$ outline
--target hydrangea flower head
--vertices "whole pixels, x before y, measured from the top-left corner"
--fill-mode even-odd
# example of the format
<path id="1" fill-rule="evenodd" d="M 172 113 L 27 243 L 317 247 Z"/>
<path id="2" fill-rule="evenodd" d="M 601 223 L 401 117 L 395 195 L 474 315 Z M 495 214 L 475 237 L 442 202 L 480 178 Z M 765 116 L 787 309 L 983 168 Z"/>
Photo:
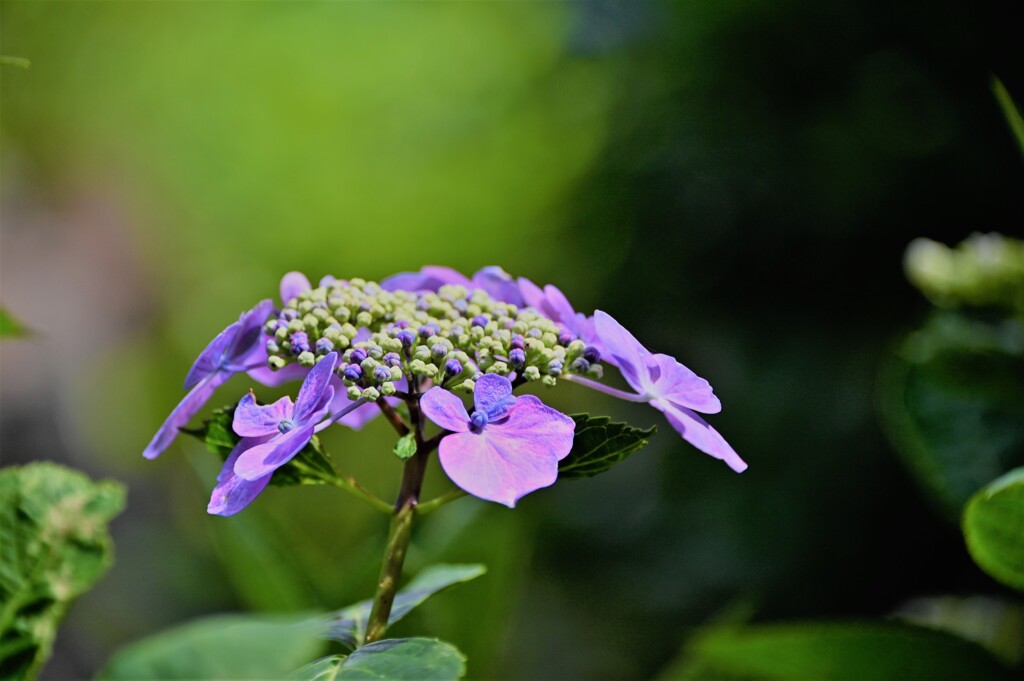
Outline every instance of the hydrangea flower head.
<path id="1" fill-rule="evenodd" d="M 439 387 L 433 387 L 419 401 L 424 414 L 437 425 L 452 432 L 441 440 L 439 448 L 440 463 L 448 476 L 461 488 L 475 496 L 511 507 L 524 495 L 555 483 L 559 461 L 568 455 L 572 447 L 575 424 L 571 418 L 545 405 L 535 396 L 512 396 L 512 383 L 505 377 L 487 373 L 476 381 L 473 392 L 474 410 L 471 416 L 459 397 Z"/>

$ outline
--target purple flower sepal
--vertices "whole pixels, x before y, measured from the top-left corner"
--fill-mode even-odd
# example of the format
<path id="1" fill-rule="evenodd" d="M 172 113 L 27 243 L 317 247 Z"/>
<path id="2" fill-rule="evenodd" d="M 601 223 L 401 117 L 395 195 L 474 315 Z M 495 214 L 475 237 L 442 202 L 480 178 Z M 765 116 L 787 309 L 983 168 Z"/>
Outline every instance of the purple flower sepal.
<path id="1" fill-rule="evenodd" d="M 233 467 L 233 474 L 247 481 L 255 482 L 269 475 L 292 459 L 307 444 L 314 434 L 331 422 L 323 422 L 329 413 L 335 390 L 331 384 L 338 356 L 335 351 L 325 356 L 308 372 L 294 403 L 288 395 L 269 405 L 258 405 L 251 392 L 242 399 L 235 409 L 233 427 L 235 433 L 245 438 L 270 438 L 240 453 Z"/>
<path id="2" fill-rule="evenodd" d="M 172 411 L 143 452 L 145 458 L 154 459 L 172 443 L 178 432 L 203 406 L 217 388 L 236 373 L 247 371 L 266 359 L 262 335 L 262 326 L 273 310 L 273 302 L 267 298 L 247 312 L 243 313 L 238 321 L 230 325 L 217 335 L 199 355 L 187 375 L 184 386 L 189 392 Z"/>
<path id="3" fill-rule="evenodd" d="M 519 289 L 526 305 L 532 307 L 544 316 L 561 325 L 567 330 L 589 345 L 594 347 L 600 352 L 604 352 L 599 339 L 595 331 L 594 320 L 582 313 L 576 312 L 562 291 L 553 285 L 546 285 L 543 290 L 527 278 L 520 277 L 518 281 Z"/>
<path id="4" fill-rule="evenodd" d="M 252 481 L 243 479 L 234 473 L 234 467 L 240 455 L 244 452 L 271 439 L 271 435 L 257 438 L 243 438 L 238 442 L 225 462 L 219 475 L 207 509 L 208 513 L 223 516 L 231 516 L 244 509 L 264 490 L 271 480 L 272 473 Z"/>
<path id="5" fill-rule="evenodd" d="M 594 317 L 596 333 L 602 344 L 603 358 L 618 367 L 626 381 L 637 393 L 637 401 L 644 401 L 664 413 L 672 427 L 694 446 L 713 457 L 724 461 L 736 472 L 743 472 L 748 466 L 719 433 L 695 412 L 712 414 L 721 411 L 721 404 L 708 382 L 668 355 L 651 353 L 627 330 L 608 314 L 598 310 Z"/>
<path id="6" fill-rule="evenodd" d="M 425 393 L 420 402 L 423 413 L 437 425 L 452 432 L 441 439 L 439 447 L 439 459 L 443 469 L 456 485 L 472 495 L 512 507 L 526 494 L 554 483 L 557 478 L 559 461 L 569 454 L 572 447 L 575 424 L 571 418 L 545 405 L 536 396 L 513 397 L 511 383 L 505 376 L 486 374 L 477 380 L 474 389 L 475 412 L 470 416 L 459 397 L 437 386 Z"/>
<path id="7" fill-rule="evenodd" d="M 499 266 L 484 267 L 473 275 L 472 279 L 449 267 L 437 266 L 425 266 L 418 272 L 403 272 L 384 279 L 379 283 L 382 289 L 388 291 L 404 290 L 409 291 L 436 291 L 445 285 L 459 285 L 469 290 L 482 289 L 496 300 L 519 306 L 523 305 L 523 299 L 516 281 Z"/>

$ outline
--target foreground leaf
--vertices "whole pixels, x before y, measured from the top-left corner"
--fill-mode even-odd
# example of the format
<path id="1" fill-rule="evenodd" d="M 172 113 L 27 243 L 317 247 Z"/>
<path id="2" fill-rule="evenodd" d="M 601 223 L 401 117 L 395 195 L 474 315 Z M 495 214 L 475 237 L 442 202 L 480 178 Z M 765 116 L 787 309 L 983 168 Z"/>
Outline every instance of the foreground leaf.
<path id="1" fill-rule="evenodd" d="M 271 479 L 271 484 L 280 486 L 304 484 L 320 484 L 331 483 L 338 480 L 338 475 L 318 439 L 315 435 L 308 444 L 290 462 L 276 470 Z M 201 427 L 195 430 L 183 429 L 183 431 L 202 441 L 210 451 L 218 455 L 222 461 L 226 460 L 235 446 L 241 438 L 232 429 L 234 406 L 215 410 L 209 419 L 206 419 Z"/>
<path id="2" fill-rule="evenodd" d="M 4 308 L 0 307 L 0 338 L 19 338 L 28 335 L 26 328 L 10 315 Z"/>
<path id="3" fill-rule="evenodd" d="M 311 620 L 308 615 L 286 617 L 227 615 L 204 618 L 160 633 L 132 644 L 116 653 L 98 677 L 102 680 L 120 680 L 129 681 L 187 679 L 284 679 L 290 672 L 325 651 L 322 622 Z"/>
<path id="4" fill-rule="evenodd" d="M 656 431 L 655 425 L 645 430 L 623 423 L 612 423 L 609 417 L 592 417 L 588 414 L 571 415 L 576 424 L 572 449 L 567 457 L 559 462 L 559 478 L 576 478 L 589 477 L 605 472 L 647 444 L 649 439 Z"/>
<path id="5" fill-rule="evenodd" d="M 963 529 L 968 549 L 975 562 L 990 575 L 1017 590 L 1024 591 L 1024 466 L 1004 475 L 977 493 L 967 505 L 963 519 Z"/>
<path id="6" fill-rule="evenodd" d="M 395 623 L 434 594 L 456 585 L 473 580 L 486 572 L 486 567 L 478 564 L 464 565 L 452 565 L 440 564 L 426 568 L 397 593 L 388 620 L 389 625 Z M 365 600 L 333 614 L 328 637 L 352 648 L 359 646 L 364 639 L 373 600 Z"/>
<path id="7" fill-rule="evenodd" d="M 789 681 L 798 680 L 831 681 L 960 681 L 975 679 L 994 681 L 1011 678 L 1008 669 L 981 647 L 951 635 L 911 626 L 883 623 L 804 623 L 789 625 L 770 625 L 741 628 L 721 628 L 706 630 L 687 645 L 682 662 L 672 667 L 661 679 Z"/>
<path id="8" fill-rule="evenodd" d="M 52 463 L 35 463 L 0 471 L 0 601 L 0 678 L 33 678 L 50 653 L 58 625 L 71 601 L 89 589 L 112 564 L 112 544 L 106 524 L 124 508 L 124 489 L 116 482 L 95 483 L 81 473 Z"/>
<path id="9" fill-rule="evenodd" d="M 1012 600 L 976 595 L 972 596 L 943 596 L 912 599 L 899 607 L 893 614 L 895 618 L 915 625 L 947 632 L 977 643 L 989 650 L 1011 665 L 1019 663 L 1024 657 L 1024 639 L 1021 635 L 1024 630 L 1024 605 Z"/>
<path id="10" fill-rule="evenodd" d="M 336 655 L 320 659 L 295 673 L 289 678 L 304 681 L 455 681 L 465 675 L 465 657 L 452 645 L 435 639 L 421 638 L 387 639 L 363 646 L 348 656 Z"/>

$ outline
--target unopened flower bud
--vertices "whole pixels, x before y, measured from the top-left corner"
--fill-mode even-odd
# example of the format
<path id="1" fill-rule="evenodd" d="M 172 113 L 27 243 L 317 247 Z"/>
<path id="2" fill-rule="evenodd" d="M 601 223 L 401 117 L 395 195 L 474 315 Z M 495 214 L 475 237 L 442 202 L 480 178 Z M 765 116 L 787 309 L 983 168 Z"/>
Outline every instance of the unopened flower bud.
<path id="1" fill-rule="evenodd" d="M 520 334 L 514 334 L 510 342 L 510 347 L 514 349 L 525 349 L 525 341 L 524 337 Z"/>
<path id="2" fill-rule="evenodd" d="M 361 368 L 358 364 L 350 364 L 344 371 L 344 375 L 345 379 L 355 382 L 359 381 L 362 378 L 363 372 Z"/>
<path id="3" fill-rule="evenodd" d="M 445 371 L 447 375 L 451 377 L 456 376 L 462 373 L 463 367 L 461 363 L 456 359 L 451 359 L 446 363 L 445 367 Z"/>
<path id="4" fill-rule="evenodd" d="M 488 324 L 488 319 L 482 315 L 477 315 L 472 318 L 471 322 L 472 326 L 477 327 L 484 327 Z"/>
<path id="5" fill-rule="evenodd" d="M 557 379 L 552 375 L 544 375 L 541 380 L 542 384 L 548 387 L 554 387 L 557 383 Z"/>
<path id="6" fill-rule="evenodd" d="M 381 394 L 385 396 L 392 396 L 397 392 L 397 388 L 395 387 L 394 383 L 390 382 L 386 382 L 381 385 L 379 389 Z"/>
<path id="7" fill-rule="evenodd" d="M 316 364 L 316 356 L 311 352 L 307 350 L 299 354 L 297 359 L 299 364 L 305 367 L 310 367 Z"/>
<path id="8" fill-rule="evenodd" d="M 509 353 L 509 361 L 513 367 L 520 368 L 525 365 L 526 359 L 526 354 L 524 350 L 519 348 L 514 348 Z"/>
<path id="9" fill-rule="evenodd" d="M 325 355 L 334 350 L 334 343 L 329 339 L 324 337 L 317 340 L 315 345 L 316 353 L 319 355 Z"/>
<path id="10" fill-rule="evenodd" d="M 523 372 L 523 376 L 526 380 L 531 382 L 539 379 L 541 375 L 538 367 L 534 366 L 530 366 L 525 368 Z"/>
<path id="11" fill-rule="evenodd" d="M 444 344 L 438 343 L 431 348 L 431 355 L 433 359 L 438 361 L 443 360 L 447 356 L 448 352 L 448 348 Z"/>
<path id="12" fill-rule="evenodd" d="M 556 376 L 560 375 L 563 369 L 562 363 L 556 360 L 554 360 L 548 363 L 548 373 L 552 376 Z"/>
<path id="13" fill-rule="evenodd" d="M 583 358 L 592 364 L 596 363 L 600 361 L 601 357 L 600 353 L 598 349 L 592 346 L 587 346 L 583 353 Z"/>
<path id="14" fill-rule="evenodd" d="M 276 371 L 284 367 L 288 363 L 283 358 L 276 356 L 272 356 L 268 358 L 268 366 L 272 371 Z"/>
<path id="15" fill-rule="evenodd" d="M 265 344 L 265 348 L 268 355 L 272 355 L 276 354 L 280 352 L 280 348 L 276 340 L 272 339 L 268 339 Z"/>
<path id="16" fill-rule="evenodd" d="M 577 373 L 584 374 L 588 372 L 590 368 L 590 364 L 585 358 L 581 357 L 573 361 L 574 362 L 570 365 L 572 370 Z"/>
<path id="17" fill-rule="evenodd" d="M 415 341 L 415 334 L 411 331 L 407 330 L 403 330 L 396 335 L 397 339 L 401 342 L 403 347 L 407 349 L 412 347 Z"/>
<path id="18" fill-rule="evenodd" d="M 400 367 L 402 362 L 401 357 L 397 353 L 393 352 L 389 352 L 383 356 L 382 360 L 385 365 L 389 367 Z"/>
<path id="19" fill-rule="evenodd" d="M 391 372 L 389 367 L 379 365 L 373 369 L 373 378 L 378 383 L 382 383 L 391 379 Z"/>
<path id="20" fill-rule="evenodd" d="M 298 355 L 304 352 L 310 351 L 307 333 L 300 331 L 291 334 L 290 338 L 291 350 L 293 354 Z"/>
<path id="21" fill-rule="evenodd" d="M 367 352 L 362 348 L 355 348 L 350 352 L 349 359 L 350 362 L 358 364 L 364 361 L 368 357 Z"/>

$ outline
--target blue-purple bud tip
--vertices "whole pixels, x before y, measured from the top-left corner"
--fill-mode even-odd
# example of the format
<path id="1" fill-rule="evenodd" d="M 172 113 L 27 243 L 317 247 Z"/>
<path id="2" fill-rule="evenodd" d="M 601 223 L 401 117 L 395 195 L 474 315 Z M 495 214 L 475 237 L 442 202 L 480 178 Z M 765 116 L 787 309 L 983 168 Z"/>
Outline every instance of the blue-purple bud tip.
<path id="1" fill-rule="evenodd" d="M 563 364 L 556 360 L 554 360 L 549 363 L 548 368 L 548 373 L 553 376 L 557 376 L 561 374 L 563 368 Z"/>
<path id="2" fill-rule="evenodd" d="M 509 353 L 508 357 L 511 364 L 517 368 L 525 365 L 526 359 L 526 354 L 524 350 L 520 348 L 513 348 Z"/>
<path id="3" fill-rule="evenodd" d="M 487 317 L 483 315 L 476 315 L 471 321 L 471 325 L 474 326 L 484 327 L 487 325 L 488 321 Z"/>
<path id="4" fill-rule="evenodd" d="M 431 348 L 431 353 L 434 359 L 439 360 L 443 359 L 447 356 L 448 352 L 448 348 L 442 343 L 438 343 Z"/>
<path id="5" fill-rule="evenodd" d="M 350 356 L 351 362 L 357 364 L 361 364 L 368 356 L 366 351 L 362 348 L 356 348 L 351 351 Z"/>
<path id="6" fill-rule="evenodd" d="M 561 345 L 566 346 L 578 338 L 576 335 L 566 330 L 562 330 L 559 334 L 558 341 Z"/>
<path id="7" fill-rule="evenodd" d="M 445 371 L 447 375 L 452 376 L 456 376 L 462 373 L 463 369 L 462 364 L 456 359 L 451 359 L 446 363 L 445 367 Z"/>
<path id="8" fill-rule="evenodd" d="M 439 327 L 433 324 L 428 324 L 423 326 L 419 330 L 419 336 L 424 339 L 427 339 L 435 335 L 440 331 Z"/>
<path id="9" fill-rule="evenodd" d="M 310 351 L 307 333 L 300 331 L 294 333 L 290 336 L 291 350 L 293 355 L 298 355 L 304 352 Z"/>
<path id="10" fill-rule="evenodd" d="M 382 383 L 391 379 L 391 373 L 388 367 L 384 366 L 378 366 L 374 369 L 373 374 L 374 380 L 379 383 Z"/>
<path id="11" fill-rule="evenodd" d="M 403 330 L 397 334 L 397 339 L 402 343 L 403 347 L 407 349 L 412 347 L 415 341 L 415 334 L 411 331 L 407 330 Z"/>
<path id="12" fill-rule="evenodd" d="M 519 334 L 515 334 L 512 338 L 510 345 L 511 348 L 516 349 L 525 349 L 525 340 L 523 336 Z"/>
<path id="13" fill-rule="evenodd" d="M 329 338 L 319 338 L 316 343 L 315 346 L 317 354 L 324 355 L 329 353 L 334 350 L 334 344 Z"/>
<path id="14" fill-rule="evenodd" d="M 344 371 L 344 377 L 349 380 L 354 382 L 360 380 L 363 374 L 361 367 L 357 364 L 350 364 Z"/>
<path id="15" fill-rule="evenodd" d="M 479 431 L 483 429 L 487 425 L 488 421 L 487 415 L 481 411 L 475 411 L 470 417 L 471 426 L 474 430 Z"/>
<path id="16" fill-rule="evenodd" d="M 601 358 L 600 351 L 599 353 L 598 349 L 592 346 L 587 346 L 584 350 L 583 354 L 583 358 L 587 360 L 591 364 L 599 362 Z"/>
<path id="17" fill-rule="evenodd" d="M 590 368 L 590 362 L 584 358 L 580 357 L 573 362 L 571 366 L 572 370 L 578 373 L 586 373 Z"/>
<path id="18" fill-rule="evenodd" d="M 389 352 L 383 356 L 382 360 L 385 365 L 389 367 L 400 367 L 402 362 L 401 358 L 398 354 L 393 352 Z"/>

